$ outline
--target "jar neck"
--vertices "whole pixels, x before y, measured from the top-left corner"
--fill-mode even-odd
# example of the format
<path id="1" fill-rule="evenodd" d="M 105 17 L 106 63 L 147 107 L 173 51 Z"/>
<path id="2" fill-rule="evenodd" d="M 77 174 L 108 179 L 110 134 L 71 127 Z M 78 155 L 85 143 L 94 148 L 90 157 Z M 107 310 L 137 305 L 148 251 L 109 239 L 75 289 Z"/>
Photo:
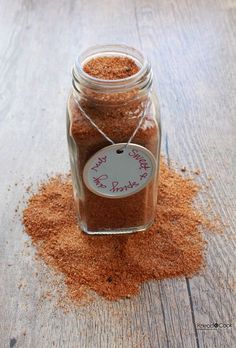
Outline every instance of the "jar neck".
<path id="1" fill-rule="evenodd" d="M 105 45 L 92 47 L 83 52 L 76 61 L 72 71 L 73 79 L 72 77 L 73 93 L 77 100 L 83 99 L 86 100 L 91 100 L 96 103 L 101 104 L 117 104 L 132 101 L 136 99 L 142 99 L 147 96 L 152 86 L 152 70 L 150 64 L 139 51 L 130 47 L 123 45 Z M 140 70 L 135 74 L 126 78 L 114 80 L 107 80 L 96 78 L 86 73 L 83 69 L 84 64 L 90 60 L 100 56 L 126 57 L 131 59 L 136 63 Z"/>

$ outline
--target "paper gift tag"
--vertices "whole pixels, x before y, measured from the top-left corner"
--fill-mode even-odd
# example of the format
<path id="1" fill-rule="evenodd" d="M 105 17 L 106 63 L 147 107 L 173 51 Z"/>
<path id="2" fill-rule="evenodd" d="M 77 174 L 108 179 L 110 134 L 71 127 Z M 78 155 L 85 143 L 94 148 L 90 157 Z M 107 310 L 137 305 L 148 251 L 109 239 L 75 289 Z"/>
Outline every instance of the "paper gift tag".
<path id="1" fill-rule="evenodd" d="M 100 196 L 110 198 L 120 198 L 132 195 L 143 189 L 153 178 L 156 174 L 156 160 L 152 153 L 147 149 L 139 145 L 130 143 L 126 148 L 126 143 L 121 143 L 109 146 L 108 146 L 100 150 L 89 159 L 84 168 L 83 175 L 83 180 L 90 191 Z"/>

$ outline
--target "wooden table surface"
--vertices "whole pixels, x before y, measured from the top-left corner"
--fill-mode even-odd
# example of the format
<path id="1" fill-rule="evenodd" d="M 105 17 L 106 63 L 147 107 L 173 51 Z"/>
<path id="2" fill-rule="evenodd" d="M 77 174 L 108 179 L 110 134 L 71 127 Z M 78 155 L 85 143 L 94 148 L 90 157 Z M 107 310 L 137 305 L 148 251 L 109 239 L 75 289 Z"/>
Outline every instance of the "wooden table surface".
<path id="1" fill-rule="evenodd" d="M 235 314 L 235 252 L 236 142 L 236 0 L 40 0 L 0 0 L 0 8 L 0 216 L 1 220 L 0 235 L 0 329 L 0 347 L 47 348 L 55 347 L 70 348 L 114 348 L 217 347 L 236 347 Z M 223 235 L 206 233 L 208 244 L 205 270 L 200 275 L 188 280 L 183 278 L 143 284 L 140 296 L 112 303 L 101 299 L 85 307 L 71 307 L 68 313 L 54 306 L 51 300 L 42 301 L 47 285 L 46 279 L 40 281 L 35 272 L 42 273 L 42 267 L 35 261 L 33 246 L 26 248 L 25 243 L 29 237 L 24 233 L 20 218 L 24 205 L 25 187 L 32 182 L 36 185 L 38 181 L 53 173 L 69 171 L 69 165 L 65 129 L 65 105 L 71 82 L 70 70 L 75 58 L 81 50 L 98 43 L 125 43 L 143 50 L 149 57 L 152 63 L 161 107 L 163 130 L 162 152 L 170 158 L 191 169 L 200 169 L 199 182 L 209 185 L 213 211 L 221 216 L 227 227 Z M 214 330 L 200 330 L 199 325 L 213 323 L 232 324 L 231 328 L 218 328 Z M 201 205 L 208 205 L 208 197 L 201 193 L 199 201 Z"/>

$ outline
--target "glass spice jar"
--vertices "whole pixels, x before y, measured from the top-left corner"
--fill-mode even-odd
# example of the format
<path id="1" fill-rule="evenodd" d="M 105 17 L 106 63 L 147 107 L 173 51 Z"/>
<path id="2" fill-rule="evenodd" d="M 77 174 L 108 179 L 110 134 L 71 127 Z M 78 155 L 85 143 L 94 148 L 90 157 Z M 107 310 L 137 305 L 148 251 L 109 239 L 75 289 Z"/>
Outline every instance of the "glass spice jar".
<path id="1" fill-rule="evenodd" d="M 83 231 L 89 234 L 112 234 L 129 233 L 146 230 L 153 223 L 156 208 L 161 136 L 160 114 L 156 95 L 152 89 L 153 76 L 150 64 L 139 51 L 124 45 L 104 45 L 90 48 L 81 54 L 73 68 L 72 92 L 69 96 L 67 108 L 67 133 L 74 195 L 78 216 L 79 225 Z"/>

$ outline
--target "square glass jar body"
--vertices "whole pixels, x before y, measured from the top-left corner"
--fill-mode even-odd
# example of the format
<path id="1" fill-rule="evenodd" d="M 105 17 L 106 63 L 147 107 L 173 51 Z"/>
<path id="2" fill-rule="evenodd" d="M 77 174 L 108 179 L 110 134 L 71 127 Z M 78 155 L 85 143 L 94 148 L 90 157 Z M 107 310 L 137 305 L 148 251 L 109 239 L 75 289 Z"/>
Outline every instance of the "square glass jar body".
<path id="1" fill-rule="evenodd" d="M 152 74 L 150 66 L 139 52 L 131 48 L 117 45 L 119 46 L 106 46 L 93 48 L 87 51 L 74 69 L 73 89 L 68 99 L 67 112 L 67 134 L 74 195 L 78 216 L 78 221 L 82 230 L 89 234 L 123 234 L 146 230 L 152 223 L 155 217 L 156 209 L 158 186 L 160 153 L 161 135 L 160 112 L 156 95 L 152 88 Z M 91 191 L 86 185 L 83 179 L 83 171 L 88 160 L 98 151 L 110 145 L 109 141 L 105 138 L 89 120 L 89 119 L 115 143 L 127 143 L 142 118 L 142 122 L 131 143 L 137 144 L 149 150 L 155 158 L 156 162 L 155 174 L 152 179 L 142 190 L 127 197 L 117 198 L 102 197 Z M 140 65 L 139 75 L 126 79 L 110 81 L 95 79 L 85 75 L 80 67 L 83 62 L 97 54 L 106 55 L 118 55 L 126 54 Z M 83 111 L 89 118 L 84 117 Z"/>

